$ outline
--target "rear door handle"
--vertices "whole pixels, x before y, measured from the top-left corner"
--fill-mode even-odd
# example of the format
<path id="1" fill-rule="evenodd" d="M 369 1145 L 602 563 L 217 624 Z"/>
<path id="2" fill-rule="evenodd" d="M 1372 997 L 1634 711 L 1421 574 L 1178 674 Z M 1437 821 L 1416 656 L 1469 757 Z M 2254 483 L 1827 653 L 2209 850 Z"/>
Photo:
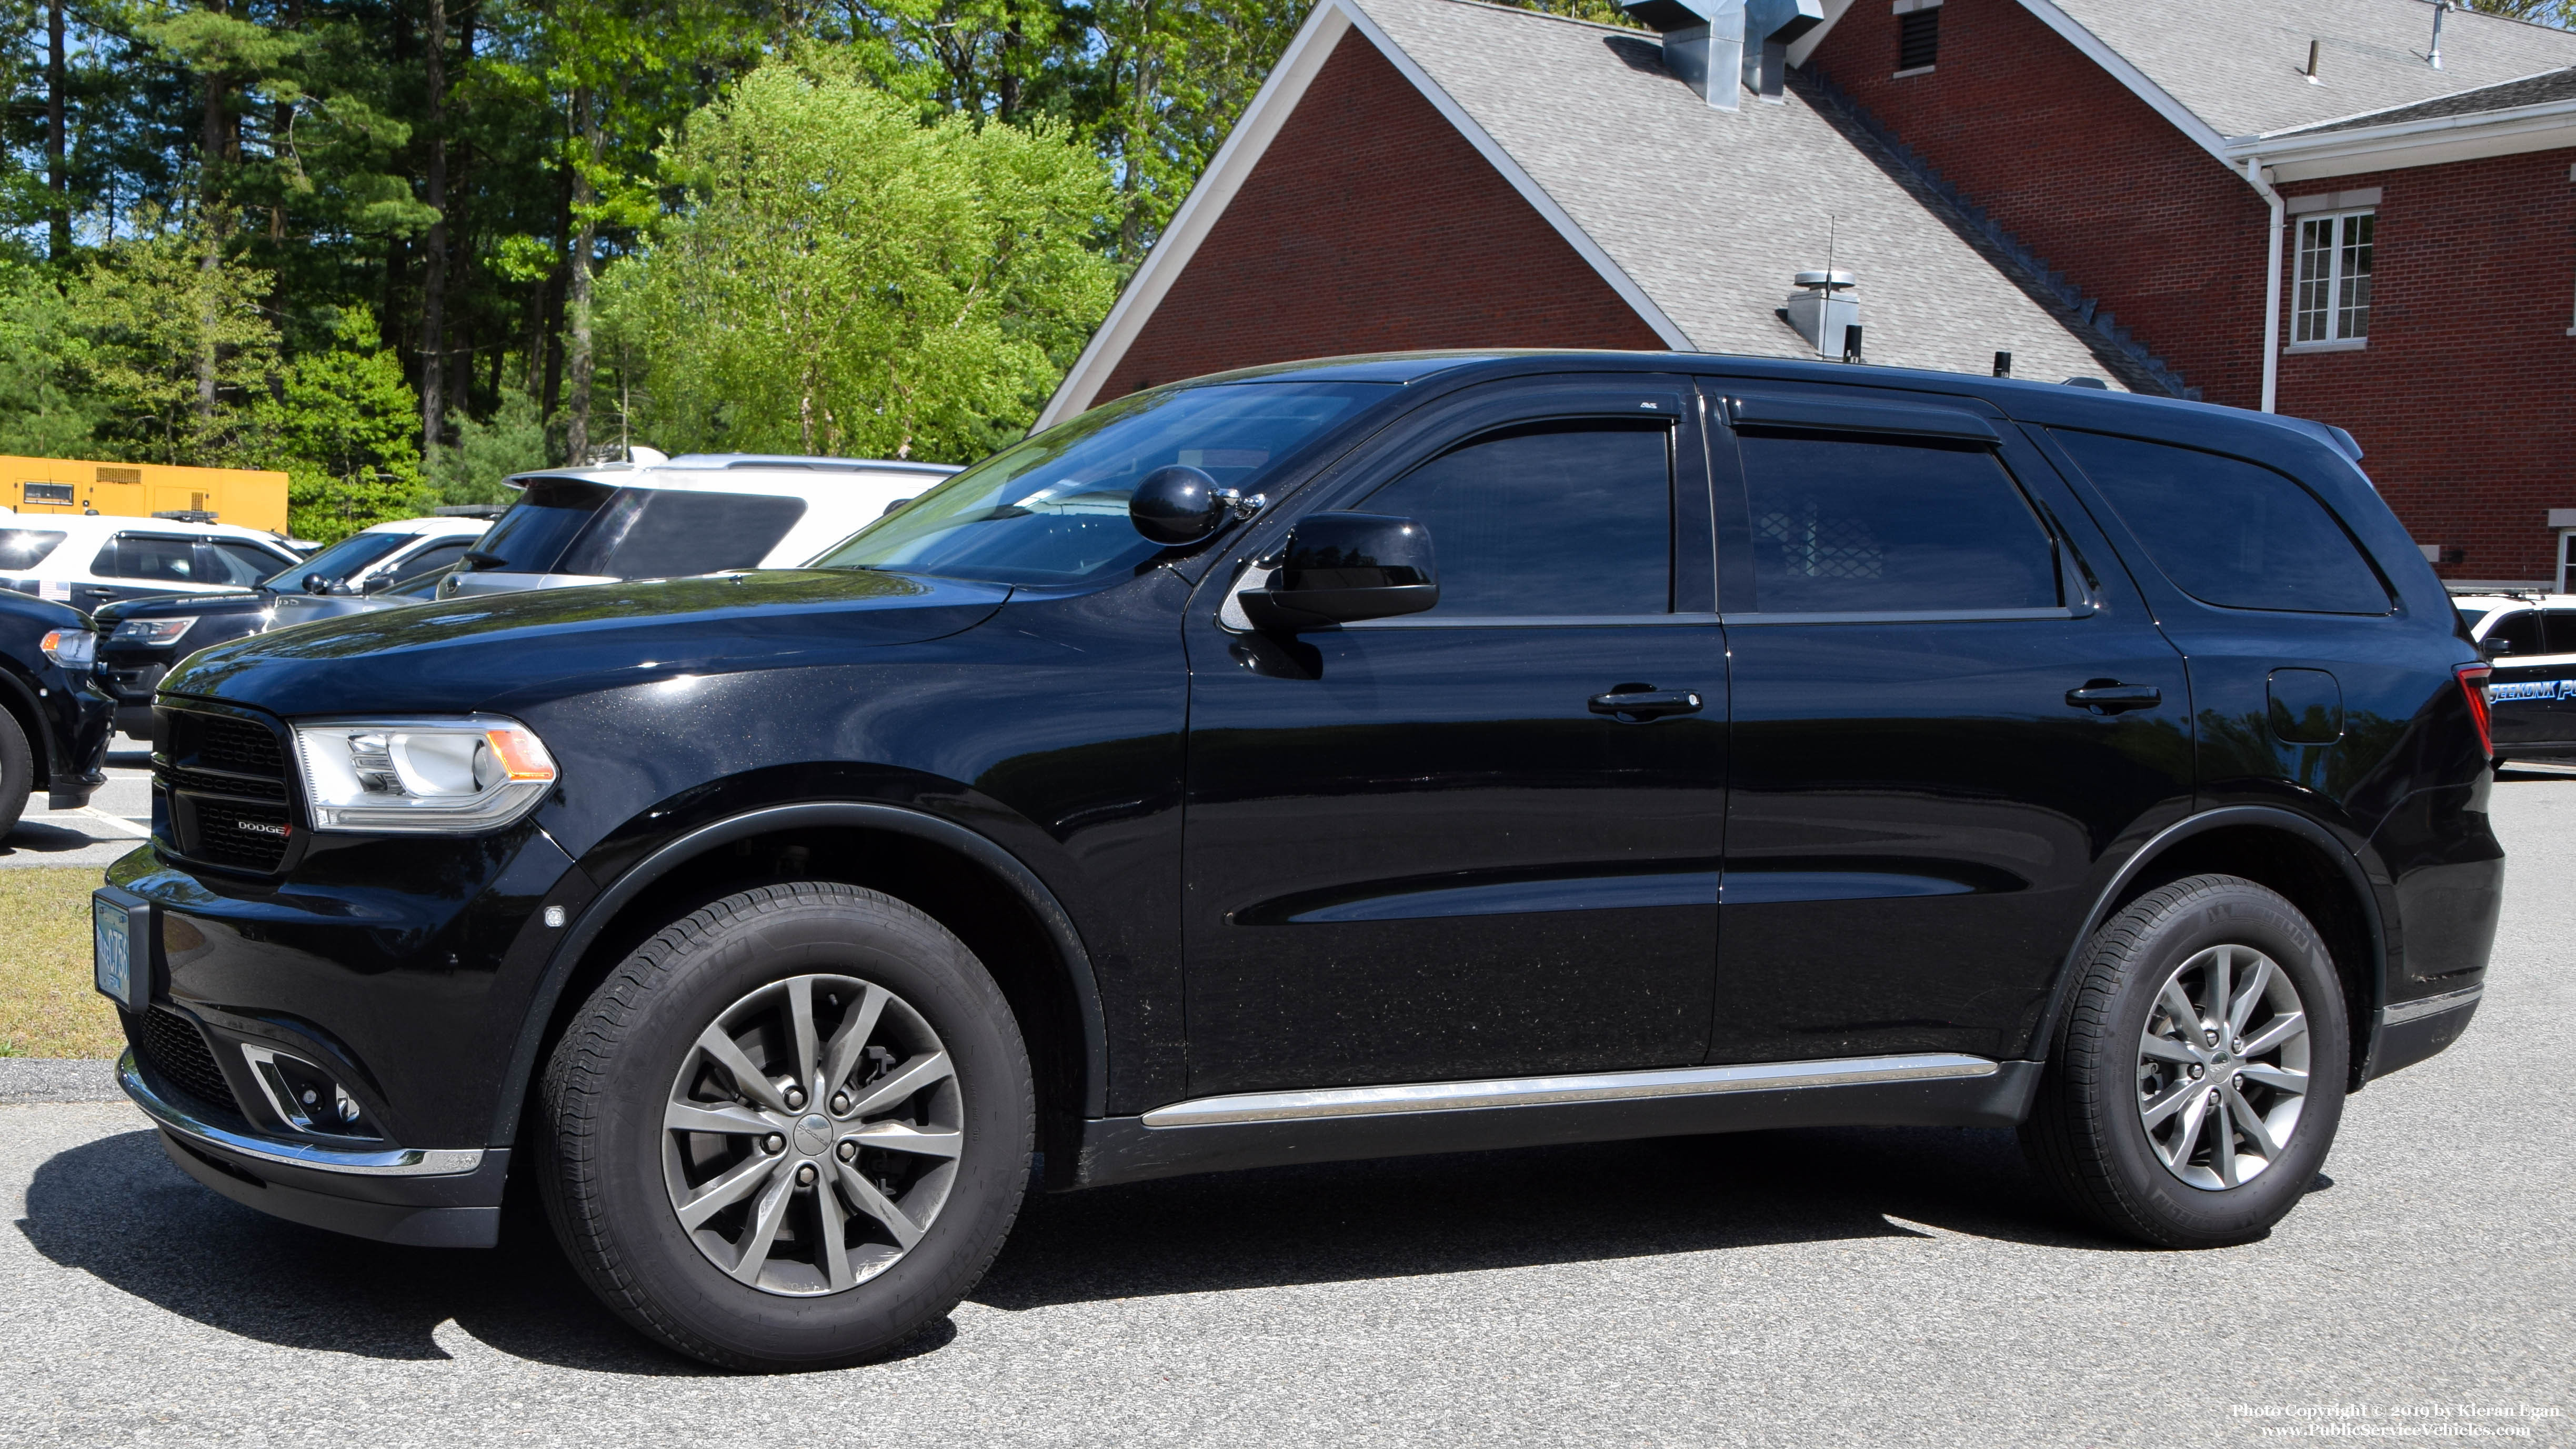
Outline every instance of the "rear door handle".
<path id="1" fill-rule="evenodd" d="M 2150 685 L 2130 685 L 2108 680 L 2097 680 L 2067 691 L 2065 699 L 2069 705 L 2105 715 L 2136 709 L 2150 708 L 2161 704 L 2161 689 Z"/>
<path id="2" fill-rule="evenodd" d="M 1666 716 L 1698 713 L 1703 707 L 1703 697 L 1694 691 L 1659 691 L 1631 686 L 1621 686 L 1613 691 L 1591 697 L 1588 707 L 1593 714 L 1615 717 L 1623 722 L 1641 722 Z"/>

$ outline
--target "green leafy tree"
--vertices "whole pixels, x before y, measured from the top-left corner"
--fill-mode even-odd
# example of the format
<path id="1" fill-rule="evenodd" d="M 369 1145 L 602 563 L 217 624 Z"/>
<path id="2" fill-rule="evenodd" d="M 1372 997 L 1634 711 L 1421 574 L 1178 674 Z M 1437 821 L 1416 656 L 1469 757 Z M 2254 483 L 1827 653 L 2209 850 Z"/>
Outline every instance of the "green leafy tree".
<path id="1" fill-rule="evenodd" d="M 1087 244 L 1112 202 L 1100 163 L 1057 125 L 1007 126 L 951 116 L 923 126 L 913 105 L 855 78 L 774 64 L 754 72 L 694 118 L 663 158 L 668 172 L 689 184 L 688 203 L 655 227 L 646 250 L 609 272 L 612 327 L 642 363 L 651 440 L 666 447 L 964 458 L 980 455 L 1031 415 L 1114 295 L 1113 271 Z"/>
<path id="2" fill-rule="evenodd" d="M 339 318 L 333 347 L 305 355 L 283 368 L 277 394 L 257 408 L 258 429 L 276 465 L 289 473 L 289 524 L 296 536 L 329 543 L 378 522 L 420 513 L 427 490 L 417 443 L 418 398 L 404 379 L 399 360 L 376 344 L 376 323 L 354 309 Z"/>
<path id="3" fill-rule="evenodd" d="M 147 461 L 177 464 L 220 464 L 237 459 L 255 447 L 246 435 L 246 400 L 262 392 L 276 357 L 277 333 L 258 305 L 271 286 L 271 274 L 233 261 L 216 218 L 202 217 L 188 226 L 150 230 L 109 247 L 74 290 L 77 316 L 89 338 L 83 362 L 92 397 L 106 417 L 98 430 L 113 452 Z"/>
<path id="4" fill-rule="evenodd" d="M 440 504 L 459 505 L 505 503 L 515 496 L 501 481 L 511 475 L 547 466 L 546 438 L 536 399 L 521 391 L 506 392 L 490 420 L 460 419 L 456 443 L 438 449 L 429 466 L 432 487 Z"/>
<path id="5" fill-rule="evenodd" d="M 77 323 L 75 307 L 49 269 L 15 264 L 0 268 L 0 453 L 36 456 L 84 456 L 96 451 L 94 435 L 103 413 L 96 396 L 84 386 L 89 344 Z"/>

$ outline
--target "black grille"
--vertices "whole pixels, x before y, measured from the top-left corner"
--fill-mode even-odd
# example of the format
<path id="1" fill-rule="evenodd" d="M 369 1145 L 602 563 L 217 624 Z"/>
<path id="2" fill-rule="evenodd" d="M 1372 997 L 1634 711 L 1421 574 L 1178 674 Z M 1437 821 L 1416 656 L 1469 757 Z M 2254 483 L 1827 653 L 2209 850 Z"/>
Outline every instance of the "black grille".
<path id="1" fill-rule="evenodd" d="M 164 707 L 157 711 L 166 751 L 155 756 L 155 779 L 168 798 L 172 849 L 190 859 L 237 870 L 274 873 L 288 857 L 293 828 L 291 794 L 284 752 L 276 733 L 256 719 Z"/>
<path id="2" fill-rule="evenodd" d="M 267 727 L 247 720 L 211 715 L 195 716 L 196 744 L 195 763 L 204 768 L 283 781 L 286 765 L 276 736 Z"/>
<path id="3" fill-rule="evenodd" d="M 169 788 L 203 794 L 229 795 L 252 799 L 284 801 L 286 794 L 283 780 L 224 774 L 212 771 L 156 765 L 155 773 Z"/>
<path id="4" fill-rule="evenodd" d="M 259 806 L 193 795 L 189 801 L 195 821 L 194 840 L 188 845 L 188 853 L 213 862 L 263 872 L 276 870 L 285 857 L 292 829 L 284 806 Z"/>
<path id="5" fill-rule="evenodd" d="M 128 1041 L 140 1061 L 166 1085 L 211 1105 L 240 1116 L 239 1106 L 202 1033 L 194 1023 L 171 1012 L 155 1008 L 138 1016 L 119 1012 Z"/>

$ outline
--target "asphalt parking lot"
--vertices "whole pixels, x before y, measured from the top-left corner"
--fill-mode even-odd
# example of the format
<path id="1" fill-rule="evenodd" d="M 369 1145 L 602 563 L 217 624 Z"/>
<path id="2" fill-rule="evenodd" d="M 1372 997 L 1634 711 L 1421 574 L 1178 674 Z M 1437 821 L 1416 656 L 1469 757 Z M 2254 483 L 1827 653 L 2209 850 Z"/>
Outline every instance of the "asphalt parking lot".
<path id="1" fill-rule="evenodd" d="M 0 1245 L 0 1443 L 621 1444 L 2245 1444 L 2307 1424 L 2576 1444 L 2576 1088 L 2564 1029 L 2576 1010 L 2567 943 L 2576 933 L 2576 775 L 2518 774 L 2497 787 L 2496 824 L 2513 856 L 2508 908 L 2484 1010 L 2459 1047 L 2357 1096 L 2321 1186 L 2266 1242 L 2200 1255 L 2142 1251 L 2071 1228 L 2039 1201 L 2005 1133 L 1805 1131 L 1268 1171 L 1035 1200 L 985 1285 L 907 1357 L 863 1369 L 786 1378 L 720 1377 L 650 1347 L 592 1304 L 541 1238 L 481 1254 L 395 1249 L 275 1223 L 215 1197 L 170 1168 L 136 1112 L 117 1104 L 0 1105 L 0 1183 L 17 1225 Z M 2266 1418 L 2315 1406 L 2451 1406 L 2449 1418 Z"/>

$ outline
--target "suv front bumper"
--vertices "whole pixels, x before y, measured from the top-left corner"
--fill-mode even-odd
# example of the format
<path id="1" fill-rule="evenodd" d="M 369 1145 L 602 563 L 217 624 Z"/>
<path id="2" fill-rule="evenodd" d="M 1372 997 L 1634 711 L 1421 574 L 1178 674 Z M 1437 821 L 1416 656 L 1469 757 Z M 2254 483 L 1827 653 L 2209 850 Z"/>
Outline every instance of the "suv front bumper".
<path id="1" fill-rule="evenodd" d="M 360 1237 L 413 1246 L 488 1247 L 496 1245 L 509 1149 L 423 1149 L 392 1147 L 357 1152 L 255 1135 L 206 1120 L 173 1094 L 156 1088 L 130 1048 L 116 1065 L 119 1085 L 159 1127 L 164 1149 L 175 1165 L 203 1184 L 249 1207 L 279 1218 Z"/>

